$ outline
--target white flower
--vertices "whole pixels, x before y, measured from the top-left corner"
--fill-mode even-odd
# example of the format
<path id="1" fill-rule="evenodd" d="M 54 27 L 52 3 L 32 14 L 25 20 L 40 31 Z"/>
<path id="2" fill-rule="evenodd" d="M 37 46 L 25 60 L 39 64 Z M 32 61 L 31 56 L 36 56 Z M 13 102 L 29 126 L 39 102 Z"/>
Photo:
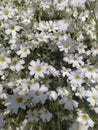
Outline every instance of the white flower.
<path id="1" fill-rule="evenodd" d="M 70 126 L 69 130 L 88 130 L 88 126 L 83 124 L 79 122 L 74 122 L 76 123 L 73 123 L 71 127 Z"/>
<path id="2" fill-rule="evenodd" d="M 71 84 L 75 84 L 80 85 L 84 82 L 83 78 L 83 74 L 77 71 L 75 72 L 76 71 L 72 72 L 71 72 L 69 76 L 68 74 L 68 79 L 69 79 Z"/>
<path id="3" fill-rule="evenodd" d="M 86 10 L 85 11 L 81 13 L 79 17 L 83 22 L 87 19 L 89 15 L 89 12 L 90 11 Z"/>
<path id="4" fill-rule="evenodd" d="M 64 108 L 70 110 L 71 110 L 78 107 L 78 102 L 75 101 L 75 99 L 74 101 L 70 95 L 67 95 L 63 97 L 59 102 L 60 104 L 64 104 Z"/>
<path id="5" fill-rule="evenodd" d="M 41 42 L 45 42 L 48 43 L 49 41 L 49 39 L 50 35 L 48 34 L 47 36 L 46 33 L 43 32 L 39 33 L 41 34 L 37 33 L 35 35 L 36 40 L 34 41 L 34 45 L 36 45 Z"/>
<path id="6" fill-rule="evenodd" d="M 56 100 L 58 96 L 56 92 L 54 91 L 50 91 L 47 93 L 49 97 L 49 100 L 54 100 L 55 101 Z"/>
<path id="7" fill-rule="evenodd" d="M 63 88 L 59 87 L 57 88 L 58 96 L 59 96 L 63 97 L 69 94 L 68 90 L 64 87 Z"/>
<path id="8" fill-rule="evenodd" d="M 98 90 L 95 88 L 91 88 L 91 92 L 90 90 L 88 90 L 85 92 L 85 96 L 88 98 L 86 100 L 93 106 L 95 106 L 97 104 L 98 106 Z"/>
<path id="9" fill-rule="evenodd" d="M 25 63 L 24 60 L 18 59 L 19 58 L 16 58 L 12 59 L 12 62 L 10 66 L 10 69 L 14 71 L 19 71 L 23 69 L 24 68 L 23 64 Z"/>
<path id="10" fill-rule="evenodd" d="M 78 87 L 76 92 L 75 95 L 79 97 L 80 97 L 80 99 L 84 98 L 85 97 L 86 89 L 85 91 L 84 87 L 80 87 L 82 86 Z"/>
<path id="11" fill-rule="evenodd" d="M 37 61 L 33 61 L 33 60 L 30 62 L 30 66 L 28 67 L 30 71 L 30 75 L 34 75 L 35 79 L 36 78 L 42 77 L 43 78 L 45 73 L 46 75 L 48 71 L 47 72 L 48 65 L 43 62 L 39 62 L 41 61 L 37 59 Z"/>
<path id="12" fill-rule="evenodd" d="M 0 87 L 0 97 L 1 99 L 5 99 L 6 97 L 6 92 L 3 91 L 3 88 L 1 84 Z"/>
<path id="13" fill-rule="evenodd" d="M 43 21 L 39 22 L 40 23 L 35 23 L 34 27 L 38 30 L 42 31 L 43 32 L 50 32 L 48 33 L 53 32 L 54 33 L 59 30 L 59 26 L 61 26 L 60 23 L 58 27 L 58 21 L 54 21 L 50 20 L 51 21 L 45 21 L 47 22 Z"/>
<path id="14" fill-rule="evenodd" d="M 0 11 L 0 19 L 3 20 L 1 19 L 8 20 L 8 18 L 11 18 L 15 15 L 16 9 L 14 9 L 10 6 L 4 6 L 6 7 L 1 6 Z"/>
<path id="15" fill-rule="evenodd" d="M 77 45 L 77 47 L 78 53 L 81 54 L 85 54 L 86 52 L 86 50 L 84 50 L 88 47 L 81 42 Z M 79 37 L 78 36 L 78 38 L 79 38 Z"/>
<path id="16" fill-rule="evenodd" d="M 27 112 L 27 116 L 26 117 L 28 118 L 28 122 L 38 122 L 39 118 L 39 114 L 36 110 L 32 111 L 30 110 L 28 111 Z"/>
<path id="17" fill-rule="evenodd" d="M 48 97 L 49 96 L 45 93 L 49 90 L 48 89 L 45 85 L 41 85 L 41 87 L 39 83 L 35 83 L 31 88 L 30 86 L 30 93 L 29 94 L 32 98 L 32 102 L 36 104 L 37 103 L 42 102 L 40 103 L 44 104 Z"/>
<path id="18" fill-rule="evenodd" d="M 30 86 L 32 85 L 32 80 L 28 79 L 19 79 L 18 81 L 18 78 L 16 82 L 14 82 L 14 85 L 12 83 L 12 87 L 15 86 L 18 86 L 14 88 L 13 88 L 13 92 L 16 93 L 20 94 L 21 95 L 25 95 L 25 98 L 29 98 L 29 94 L 28 96 Z M 34 82 L 34 81 L 33 80 L 33 82 Z"/>
<path id="19" fill-rule="evenodd" d="M 0 115 L 0 130 L 4 125 L 4 116 L 2 115 Z"/>
<path id="20" fill-rule="evenodd" d="M 68 56 L 63 58 L 65 59 L 62 59 L 70 64 L 72 64 L 73 68 L 74 67 L 80 68 L 79 67 L 84 64 L 83 59 L 83 57 L 82 56 L 78 56 L 80 55 L 76 53 L 74 56 L 73 54 L 67 55 Z"/>
<path id="21" fill-rule="evenodd" d="M 93 108 L 96 113 L 98 113 L 98 107 L 95 107 Z"/>
<path id="22" fill-rule="evenodd" d="M 93 127 L 94 125 L 94 121 L 90 118 L 88 114 L 80 112 L 79 114 L 78 112 L 78 117 L 76 121 L 81 123 L 85 125 L 89 125 L 87 126 Z"/>
<path id="23" fill-rule="evenodd" d="M 42 10 L 44 10 L 48 9 L 51 5 L 52 2 L 49 0 L 43 0 L 42 2 L 41 0 L 40 7 L 44 9 Z"/>
<path id="24" fill-rule="evenodd" d="M 48 68 L 49 71 L 54 77 L 59 76 L 59 71 L 54 68 L 53 66 L 49 65 Z"/>
<path id="25" fill-rule="evenodd" d="M 56 22 L 55 22 L 51 20 L 50 21 L 46 21 L 46 25 L 48 33 L 49 32 L 56 32 L 58 29 Z"/>
<path id="26" fill-rule="evenodd" d="M 40 21 L 38 24 L 37 21 L 34 25 L 35 29 L 39 30 L 43 32 L 48 32 L 51 33 L 49 32 L 56 33 L 58 31 L 59 32 L 66 31 L 68 27 L 68 22 L 67 22 L 64 20 L 57 20 L 53 21 L 52 20 L 48 21 L 44 22 L 46 21 Z"/>
<path id="27" fill-rule="evenodd" d="M 28 79 L 23 79 L 21 82 L 21 86 L 22 86 L 24 90 L 30 88 L 32 85 L 33 87 L 34 81 L 34 79 L 26 78 Z"/>
<path id="28" fill-rule="evenodd" d="M 44 108 L 39 111 L 41 119 L 44 121 L 50 121 L 52 117 L 52 115 L 49 111 Z"/>
<path id="29" fill-rule="evenodd" d="M 80 42 L 82 42 L 84 39 L 84 37 L 82 33 L 81 34 L 81 30 L 78 34 L 77 40 L 79 43 L 79 44 L 78 44 L 80 47 L 76 49 L 80 50 L 80 54 L 82 49 L 80 48 L 85 48 L 82 46 L 85 46 L 84 43 L 82 43 L 80 45 Z M 84 52 L 84 49 L 83 50 Z M 78 50 L 78 52 L 79 52 L 79 51 Z"/>
<path id="30" fill-rule="evenodd" d="M 97 56 L 98 54 L 98 47 L 97 43 L 94 44 L 93 42 L 93 45 L 91 49 L 91 52 L 93 56 Z"/>
<path id="31" fill-rule="evenodd" d="M 12 95 L 8 95 L 6 100 L 5 103 L 6 107 L 7 105 L 7 109 L 11 110 L 15 113 L 17 114 L 19 109 L 20 108 L 21 108 L 25 110 L 26 108 L 25 103 L 24 105 L 25 99 L 23 96 L 24 95 L 20 95 L 16 93 Z"/>
<path id="32" fill-rule="evenodd" d="M 71 69 L 65 68 L 67 67 L 62 67 L 62 68 L 61 72 L 63 77 L 70 75 Z"/>
<path id="33" fill-rule="evenodd" d="M 71 5 L 74 6 L 78 6 L 76 7 L 80 6 L 84 6 L 84 5 L 86 1 L 87 0 L 70 0 Z"/>
<path id="34" fill-rule="evenodd" d="M 38 22 L 40 23 L 36 22 L 35 23 L 34 25 L 35 29 L 42 31 L 42 32 L 47 30 L 46 22 L 42 21 Z"/>
<path id="35" fill-rule="evenodd" d="M 4 69 L 8 68 L 9 63 L 11 63 L 11 59 L 6 57 L 2 54 L 0 56 L 0 69 Z"/>
<path id="36" fill-rule="evenodd" d="M 68 39 L 62 39 L 58 44 L 58 46 L 60 50 L 60 51 L 64 51 L 66 53 L 75 51 L 74 50 L 73 41 L 72 41 Z"/>
<path id="37" fill-rule="evenodd" d="M 95 32 L 96 28 L 95 30 L 96 22 L 93 20 L 95 19 L 91 19 L 90 23 L 89 24 L 85 24 L 85 26 L 83 26 L 83 28 L 86 32 L 87 34 L 91 36 L 92 39 L 96 39 L 96 33 L 95 35 L 96 30 Z"/>
<path id="38" fill-rule="evenodd" d="M 68 6 L 69 0 L 54 0 L 54 6 L 56 6 L 56 8 L 60 10 L 64 10 L 65 7 Z"/>
<path id="39" fill-rule="evenodd" d="M 34 11 L 33 8 L 26 8 L 26 10 L 25 11 L 21 11 L 20 18 L 21 16 L 21 21 L 24 25 L 28 26 L 26 25 L 30 24 L 32 19 L 34 15 Z"/>
<path id="40" fill-rule="evenodd" d="M 22 58 L 28 57 L 26 56 L 30 54 L 30 49 L 27 47 L 25 47 L 21 46 L 19 51 L 17 51 L 17 55 L 20 55 L 21 59 Z"/>
<path id="41" fill-rule="evenodd" d="M 57 23 L 58 28 L 58 32 L 60 32 L 64 31 L 64 33 L 67 29 L 69 25 L 68 21 L 67 23 L 63 18 L 62 20 L 58 20 Z"/>
<path id="42" fill-rule="evenodd" d="M 97 77 L 98 79 L 98 66 L 97 68 L 94 66 L 88 65 L 90 66 L 86 66 L 86 68 L 84 70 L 85 76 L 90 79 L 92 80 L 92 79 L 96 80 Z"/>
<path id="43" fill-rule="evenodd" d="M 14 21 L 7 21 L 9 22 L 4 24 L 5 32 L 7 35 L 12 34 L 12 37 L 15 38 L 16 38 L 17 33 L 21 28 L 21 27 L 17 25 L 18 24 Z"/>

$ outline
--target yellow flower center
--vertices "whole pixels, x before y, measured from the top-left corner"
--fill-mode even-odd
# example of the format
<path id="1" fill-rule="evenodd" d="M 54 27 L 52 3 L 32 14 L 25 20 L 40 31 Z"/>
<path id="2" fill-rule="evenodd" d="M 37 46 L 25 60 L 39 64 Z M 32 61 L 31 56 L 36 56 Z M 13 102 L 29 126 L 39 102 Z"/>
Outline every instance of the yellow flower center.
<path id="1" fill-rule="evenodd" d="M 98 46 L 96 46 L 95 45 L 94 50 L 97 50 L 98 48 Z"/>
<path id="2" fill-rule="evenodd" d="M 89 27 L 88 30 L 92 30 L 92 27 Z"/>
<path id="3" fill-rule="evenodd" d="M 37 66 L 36 69 L 39 73 L 42 69 L 41 66 Z"/>
<path id="4" fill-rule="evenodd" d="M 4 13 L 7 17 L 9 13 L 10 12 L 6 11 Z"/>
<path id="5" fill-rule="evenodd" d="M 39 96 L 41 94 L 39 93 L 41 92 L 37 91 L 35 92 L 36 96 Z"/>
<path id="6" fill-rule="evenodd" d="M 28 49 L 26 48 L 25 47 L 24 52 L 27 52 Z"/>
<path id="7" fill-rule="evenodd" d="M 13 65 L 17 65 L 18 62 L 15 60 L 13 61 Z"/>
<path id="8" fill-rule="evenodd" d="M 76 80 L 80 79 L 80 77 L 81 76 L 77 75 L 75 77 Z"/>
<path id="9" fill-rule="evenodd" d="M 91 97 L 95 100 L 98 98 L 96 97 L 98 96 L 94 95 Z"/>
<path id="10" fill-rule="evenodd" d="M 15 28 L 13 25 L 9 28 L 12 30 L 16 29 Z"/>
<path id="11" fill-rule="evenodd" d="M 76 128 L 76 130 L 80 130 L 81 128 L 81 126 L 79 124 Z"/>
<path id="12" fill-rule="evenodd" d="M 69 44 L 65 44 L 65 48 L 69 48 Z"/>
<path id="13" fill-rule="evenodd" d="M 58 0 L 59 5 L 61 2 L 61 0 Z"/>
<path id="14" fill-rule="evenodd" d="M 23 98 L 21 97 L 19 97 L 16 99 L 18 103 L 21 103 L 23 100 Z"/>
<path id="15" fill-rule="evenodd" d="M 6 61 L 5 57 L 1 57 L 1 61 L 4 62 Z"/>
<path id="16" fill-rule="evenodd" d="M 72 59 L 75 61 L 77 61 L 77 58 L 75 57 Z"/>
<path id="17" fill-rule="evenodd" d="M 70 101 L 72 99 L 71 96 L 67 96 L 67 100 Z"/>
<path id="18" fill-rule="evenodd" d="M 8 3 L 8 1 L 5 1 L 6 6 Z"/>
<path id="19" fill-rule="evenodd" d="M 93 72 L 94 69 L 91 67 L 89 67 L 88 70 L 89 72 Z"/>
<path id="20" fill-rule="evenodd" d="M 82 115 L 82 118 L 83 120 L 87 120 L 88 119 L 87 115 L 83 114 L 85 115 Z"/>
<path id="21" fill-rule="evenodd" d="M 50 29 L 53 29 L 53 26 L 51 24 Z"/>
<path id="22" fill-rule="evenodd" d="M 30 81 L 27 83 L 30 87 L 32 84 L 32 82 Z"/>

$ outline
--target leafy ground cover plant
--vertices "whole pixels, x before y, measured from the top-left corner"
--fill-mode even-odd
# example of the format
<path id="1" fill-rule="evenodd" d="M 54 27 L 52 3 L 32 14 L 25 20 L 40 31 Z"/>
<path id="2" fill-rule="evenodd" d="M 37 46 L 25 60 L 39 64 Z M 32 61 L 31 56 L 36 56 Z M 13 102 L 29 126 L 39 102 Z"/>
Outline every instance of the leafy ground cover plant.
<path id="1" fill-rule="evenodd" d="M 98 130 L 98 7 L 98 0 L 0 0 L 0 130 L 84 130 Z"/>

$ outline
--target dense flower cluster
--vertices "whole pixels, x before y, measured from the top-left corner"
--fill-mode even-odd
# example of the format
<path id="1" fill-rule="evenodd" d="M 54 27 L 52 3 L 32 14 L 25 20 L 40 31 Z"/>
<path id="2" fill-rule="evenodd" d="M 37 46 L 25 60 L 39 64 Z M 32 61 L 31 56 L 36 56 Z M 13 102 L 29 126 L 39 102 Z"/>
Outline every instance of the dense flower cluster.
<path id="1" fill-rule="evenodd" d="M 84 130 L 98 130 L 98 62 L 98 0 L 0 0 L 0 130 Z"/>

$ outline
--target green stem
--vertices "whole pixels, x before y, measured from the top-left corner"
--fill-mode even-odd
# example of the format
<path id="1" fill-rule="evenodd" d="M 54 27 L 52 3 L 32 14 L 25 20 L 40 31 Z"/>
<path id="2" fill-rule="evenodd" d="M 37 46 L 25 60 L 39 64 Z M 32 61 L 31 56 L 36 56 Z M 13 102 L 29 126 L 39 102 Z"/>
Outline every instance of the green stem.
<path id="1" fill-rule="evenodd" d="M 19 123 L 19 120 L 21 116 L 23 111 L 21 109 L 19 113 L 18 114 L 18 115 L 16 119 L 16 122 Z"/>
<path id="2" fill-rule="evenodd" d="M 95 22 L 96 32 L 96 36 L 97 40 L 96 41 L 98 45 L 98 21 L 96 16 L 95 11 L 96 0 L 95 1 L 93 7 L 92 11 L 89 9 L 90 11 L 91 17 L 92 15 Z M 92 8 L 92 5 L 90 3 L 90 7 L 88 8 Z"/>
<path id="3" fill-rule="evenodd" d="M 94 9 L 93 8 L 93 13 L 95 24 L 96 22 L 95 28 L 96 26 L 96 33 L 97 43 L 98 45 L 98 23 Z"/>
<path id="4" fill-rule="evenodd" d="M 43 122 L 40 122 L 39 130 L 44 130 Z"/>
<path id="5" fill-rule="evenodd" d="M 60 128 L 60 123 L 59 112 L 58 115 L 58 122 L 57 120 L 58 126 L 58 130 L 62 130 Z"/>

